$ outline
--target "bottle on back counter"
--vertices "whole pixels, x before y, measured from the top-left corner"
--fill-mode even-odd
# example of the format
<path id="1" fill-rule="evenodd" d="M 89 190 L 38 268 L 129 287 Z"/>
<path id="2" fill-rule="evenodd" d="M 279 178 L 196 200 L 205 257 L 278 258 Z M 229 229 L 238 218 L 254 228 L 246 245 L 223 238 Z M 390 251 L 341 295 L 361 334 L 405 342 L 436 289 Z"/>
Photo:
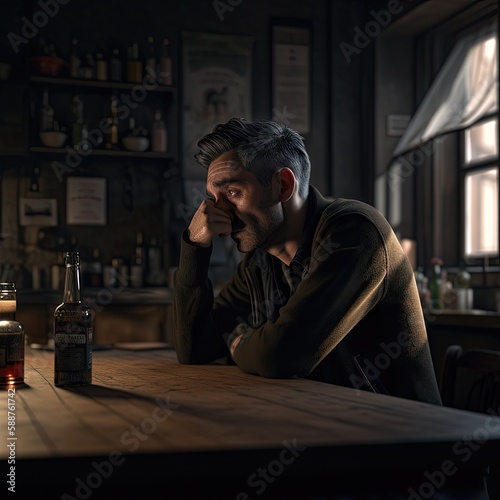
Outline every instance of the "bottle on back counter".
<path id="1" fill-rule="evenodd" d="M 130 268 L 130 283 L 132 287 L 139 288 L 144 285 L 144 277 L 146 268 L 145 255 L 145 248 L 143 242 L 143 236 L 142 232 L 137 232 L 136 237 L 136 245 L 132 261 Z"/>
<path id="2" fill-rule="evenodd" d="M 0 386 L 4 386 L 23 383 L 24 379 L 24 347 L 25 343 L 24 330 L 23 326 L 16 320 L 16 315 L 17 297 L 15 283 L 0 283 Z"/>
<path id="3" fill-rule="evenodd" d="M 65 258 L 65 280 L 63 296 L 63 302 L 54 310 L 54 332 L 55 352 L 54 381 L 56 386 L 92 384 L 92 350 L 93 324 L 92 310 L 87 305 L 82 303 L 81 294 L 80 260 L 78 252 L 67 252 Z"/>

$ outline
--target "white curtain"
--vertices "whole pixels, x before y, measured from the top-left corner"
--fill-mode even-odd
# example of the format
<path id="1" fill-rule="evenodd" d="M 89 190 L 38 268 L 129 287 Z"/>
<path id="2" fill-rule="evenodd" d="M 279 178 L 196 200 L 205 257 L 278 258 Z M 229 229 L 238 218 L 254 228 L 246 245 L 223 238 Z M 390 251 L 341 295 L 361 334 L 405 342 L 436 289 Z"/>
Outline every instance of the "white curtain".
<path id="1" fill-rule="evenodd" d="M 497 61 L 498 41 L 496 37 L 496 26 L 492 26 L 487 29 L 463 39 L 454 47 L 411 120 L 393 153 L 393 159 L 401 155 L 420 147 L 431 139 L 449 132 L 467 127 L 484 117 L 497 112 L 498 108 L 498 66 Z"/>

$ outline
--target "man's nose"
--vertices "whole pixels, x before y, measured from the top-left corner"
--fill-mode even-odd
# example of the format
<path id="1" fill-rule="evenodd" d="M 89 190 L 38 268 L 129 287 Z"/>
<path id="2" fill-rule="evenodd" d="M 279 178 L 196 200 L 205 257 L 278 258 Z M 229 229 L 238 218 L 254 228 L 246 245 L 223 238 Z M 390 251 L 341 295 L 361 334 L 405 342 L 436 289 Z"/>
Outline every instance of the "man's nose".
<path id="1" fill-rule="evenodd" d="M 215 197 L 215 202 L 216 206 L 220 208 L 229 212 L 232 212 L 233 208 L 233 206 L 231 202 L 223 195 L 219 195 Z"/>

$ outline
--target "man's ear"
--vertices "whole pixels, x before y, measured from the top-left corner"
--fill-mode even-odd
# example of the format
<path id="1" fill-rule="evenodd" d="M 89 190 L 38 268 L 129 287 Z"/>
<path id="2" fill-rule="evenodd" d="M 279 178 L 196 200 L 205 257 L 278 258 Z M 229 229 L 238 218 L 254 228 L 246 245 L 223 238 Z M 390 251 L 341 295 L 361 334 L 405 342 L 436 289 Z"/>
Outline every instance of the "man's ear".
<path id="1" fill-rule="evenodd" d="M 288 167 L 284 167 L 277 172 L 280 183 L 280 202 L 288 202 L 293 195 L 295 191 L 296 181 L 295 177 L 292 171 Z"/>

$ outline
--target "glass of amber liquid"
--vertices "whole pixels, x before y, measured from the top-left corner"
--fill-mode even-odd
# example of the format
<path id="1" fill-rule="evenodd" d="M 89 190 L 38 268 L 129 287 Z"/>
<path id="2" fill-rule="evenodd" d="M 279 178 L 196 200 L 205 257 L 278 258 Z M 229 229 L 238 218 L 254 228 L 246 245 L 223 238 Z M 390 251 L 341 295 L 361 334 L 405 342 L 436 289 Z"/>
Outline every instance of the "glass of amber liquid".
<path id="1" fill-rule="evenodd" d="M 14 283 L 0 283 L 0 385 L 4 386 L 23 383 L 24 379 L 24 328 L 16 319 L 16 289 Z"/>

